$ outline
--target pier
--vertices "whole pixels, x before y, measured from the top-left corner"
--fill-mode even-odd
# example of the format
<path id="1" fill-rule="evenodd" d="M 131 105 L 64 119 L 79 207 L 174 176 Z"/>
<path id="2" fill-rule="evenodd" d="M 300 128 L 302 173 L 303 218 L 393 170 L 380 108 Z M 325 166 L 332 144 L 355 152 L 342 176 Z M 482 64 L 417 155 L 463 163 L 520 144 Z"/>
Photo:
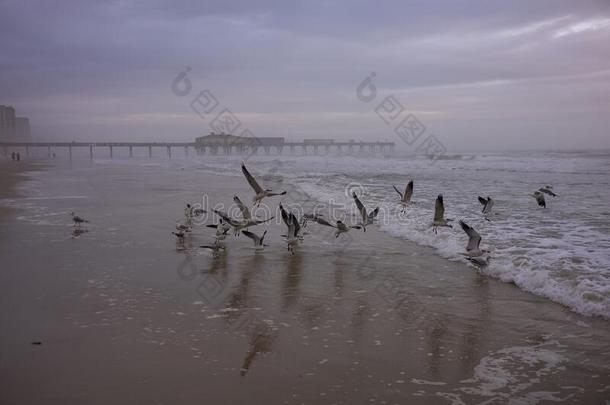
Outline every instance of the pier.
<path id="1" fill-rule="evenodd" d="M 40 155 L 41 150 L 49 157 L 53 156 L 55 152 L 61 150 L 66 151 L 70 160 L 75 149 L 88 150 L 88 155 L 91 160 L 96 156 L 100 156 L 98 150 L 104 151 L 104 157 L 113 158 L 117 149 L 128 150 L 128 157 L 134 157 L 134 149 L 145 149 L 149 158 L 153 156 L 153 150 L 161 149 L 169 159 L 176 150 L 184 150 L 184 156 L 188 156 L 190 150 L 199 155 L 227 155 L 240 154 L 255 155 L 259 154 L 270 155 L 280 155 L 284 154 L 297 155 L 349 155 L 372 154 L 376 153 L 389 154 L 393 152 L 395 146 L 393 142 L 336 141 L 331 139 L 312 139 L 295 142 L 286 141 L 282 138 L 272 138 L 240 137 L 223 134 L 213 134 L 198 138 L 194 142 L 0 142 L 0 149 L 6 157 L 13 151 L 22 152 L 26 156 L 33 154 Z"/>

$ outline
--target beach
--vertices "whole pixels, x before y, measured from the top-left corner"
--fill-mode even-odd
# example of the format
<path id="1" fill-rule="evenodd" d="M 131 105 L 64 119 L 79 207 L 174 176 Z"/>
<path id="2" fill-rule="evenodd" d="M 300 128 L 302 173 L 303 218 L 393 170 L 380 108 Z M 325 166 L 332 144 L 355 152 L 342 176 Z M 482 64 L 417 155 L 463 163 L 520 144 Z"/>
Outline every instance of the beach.
<path id="1" fill-rule="evenodd" d="M 0 336 L 0 402 L 4 404 L 41 403 L 156 403 L 203 403 L 336 404 L 605 403 L 610 396 L 610 323 L 603 316 L 587 315 L 457 261 L 439 256 L 433 246 L 422 246 L 374 225 L 337 237 L 313 223 L 293 256 L 286 250 L 277 204 L 291 196 L 269 198 L 271 223 L 251 229 L 260 234 L 265 228 L 268 247 L 256 252 L 248 238 L 230 235 L 218 257 L 197 246 L 211 242 L 214 230 L 204 226 L 217 220 L 212 215 L 197 222 L 182 244 L 171 234 L 187 203 L 202 203 L 209 211 L 218 202 L 229 208 L 235 194 L 249 203 L 252 193 L 234 161 L 223 167 L 231 176 L 209 170 L 192 170 L 178 159 L 164 165 L 118 160 L 55 162 L 17 169 L 8 162 L 2 166 L 0 232 L 2 332 Z M 279 190 L 286 185 L 277 172 L 269 171 L 266 183 Z M 91 221 L 76 231 L 68 213 L 73 211 Z"/>

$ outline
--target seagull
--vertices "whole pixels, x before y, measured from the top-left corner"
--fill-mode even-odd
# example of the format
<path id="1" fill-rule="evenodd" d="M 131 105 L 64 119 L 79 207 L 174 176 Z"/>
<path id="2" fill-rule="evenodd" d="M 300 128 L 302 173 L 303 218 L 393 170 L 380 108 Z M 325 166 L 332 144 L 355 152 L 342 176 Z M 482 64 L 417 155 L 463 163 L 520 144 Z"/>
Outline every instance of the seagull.
<path id="1" fill-rule="evenodd" d="M 227 222 L 220 219 L 219 224 L 214 224 L 206 225 L 207 227 L 216 229 L 215 237 L 216 241 L 221 241 L 225 239 L 231 227 Z"/>
<path id="2" fill-rule="evenodd" d="M 286 238 L 287 246 L 287 250 L 294 256 L 294 248 L 299 241 L 303 239 L 301 235 L 300 236 L 301 227 L 294 213 L 290 212 L 290 213 L 285 210 L 281 203 L 279 206 L 283 222 L 285 223 L 288 229 L 286 235 L 281 235 Z"/>
<path id="3" fill-rule="evenodd" d="M 478 195 L 478 200 L 481 204 L 483 206 L 481 211 L 484 215 L 486 220 L 489 221 L 488 215 L 491 215 L 493 206 L 495 202 L 489 196 L 486 198 L 479 196 Z"/>
<path id="4" fill-rule="evenodd" d="M 373 223 L 379 212 L 379 207 L 376 207 L 372 212 L 367 214 L 367 210 L 361 202 L 354 191 L 352 195 L 354 199 L 358 209 L 362 217 L 362 222 L 358 224 L 362 226 L 363 231 L 366 232 L 366 226 Z"/>
<path id="5" fill-rule="evenodd" d="M 80 227 L 82 223 L 89 223 L 89 221 L 79 216 L 75 215 L 74 211 L 73 213 L 72 211 L 70 214 L 74 223 L 74 226 L 78 226 Z"/>
<path id="6" fill-rule="evenodd" d="M 399 194 L 401 198 L 400 203 L 403 207 L 403 211 L 411 202 L 411 199 L 413 191 L 413 182 L 411 179 L 407 185 L 405 190 L 404 193 L 401 193 L 396 186 L 393 185 L 394 190 Z"/>
<path id="7" fill-rule="evenodd" d="M 209 249 L 212 251 L 212 255 L 217 257 L 220 251 L 220 250 L 224 250 L 227 248 L 222 244 L 216 243 L 212 245 L 201 245 L 198 247 L 203 248 Z"/>
<path id="8" fill-rule="evenodd" d="M 277 193 L 270 189 L 263 189 L 249 172 L 246 167 L 243 161 L 241 167 L 244 175 L 246 179 L 255 192 L 255 196 L 253 198 L 253 205 L 259 205 L 263 198 L 268 197 L 280 195 L 285 195 L 287 191 L 284 191 Z"/>
<path id="9" fill-rule="evenodd" d="M 189 232 L 191 231 L 191 227 L 188 225 L 182 224 L 178 224 L 176 227 L 176 229 L 180 232 Z"/>
<path id="10" fill-rule="evenodd" d="M 549 195 L 553 197 L 554 197 L 558 196 L 552 190 L 552 186 L 548 185 L 541 187 L 538 191 Z"/>
<path id="11" fill-rule="evenodd" d="M 444 219 L 444 209 L 443 196 L 439 194 L 437 197 L 435 204 L 435 208 L 434 217 L 432 225 L 435 233 L 437 233 L 437 228 L 440 226 L 453 228 L 448 222 L 453 221 L 450 219 Z"/>
<path id="12" fill-rule="evenodd" d="M 183 242 L 185 237 L 185 232 L 183 231 L 179 231 L 177 232 L 172 232 L 172 234 L 176 236 L 180 242 Z"/>
<path id="13" fill-rule="evenodd" d="M 536 199 L 538 205 L 544 208 L 546 208 L 546 203 L 545 198 L 543 193 L 539 191 L 535 191 L 532 196 Z"/>
<path id="14" fill-rule="evenodd" d="M 266 229 L 260 237 L 256 234 L 252 232 L 245 230 L 241 232 L 246 236 L 253 240 L 254 245 L 256 250 L 257 249 L 262 249 L 266 246 L 269 246 L 265 244 L 264 245 L 264 240 L 266 233 L 267 235 L 267 231 Z"/>
<path id="15" fill-rule="evenodd" d="M 272 220 L 274 216 L 264 220 L 254 219 L 250 216 L 250 212 L 245 205 L 241 202 L 237 196 L 234 196 L 234 200 L 241 210 L 243 219 L 238 219 L 230 217 L 227 213 L 217 210 L 213 211 L 218 215 L 230 225 L 233 227 L 235 236 L 239 235 L 239 232 L 244 229 Z"/>
<path id="16" fill-rule="evenodd" d="M 306 228 L 309 221 L 317 222 L 318 218 L 322 218 L 322 214 L 314 213 L 310 213 L 312 214 L 304 214 L 301 221 L 301 226 L 302 228 Z"/>
<path id="17" fill-rule="evenodd" d="M 478 232 L 468 225 L 464 221 L 460 220 L 459 223 L 464 232 L 468 235 L 469 239 L 466 248 L 466 252 L 462 255 L 469 257 L 479 257 L 483 255 L 489 251 L 480 249 L 481 237 Z"/>
<path id="18" fill-rule="evenodd" d="M 336 220 L 336 225 L 334 225 L 322 218 L 319 218 L 315 221 L 319 224 L 335 228 L 337 229 L 335 233 L 335 237 L 339 237 L 342 233 L 346 233 L 347 232 L 351 229 L 360 229 L 363 227 L 359 225 L 347 225 L 340 220 Z"/>

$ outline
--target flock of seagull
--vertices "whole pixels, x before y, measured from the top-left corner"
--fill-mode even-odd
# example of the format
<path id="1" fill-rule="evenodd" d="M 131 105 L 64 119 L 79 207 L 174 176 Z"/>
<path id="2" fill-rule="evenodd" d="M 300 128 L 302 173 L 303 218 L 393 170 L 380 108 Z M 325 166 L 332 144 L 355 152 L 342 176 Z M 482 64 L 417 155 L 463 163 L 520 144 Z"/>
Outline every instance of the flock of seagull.
<path id="1" fill-rule="evenodd" d="M 379 206 L 369 212 L 361 201 L 356 193 L 351 193 L 360 215 L 358 222 L 354 224 L 348 224 L 340 220 L 332 223 L 327 220 L 319 213 L 312 213 L 304 214 L 299 220 L 294 212 L 290 212 L 280 202 L 279 207 L 283 223 L 288 227 L 286 233 L 280 236 L 285 238 L 288 252 L 294 256 L 296 246 L 301 242 L 306 234 L 305 230 L 310 222 L 335 229 L 335 238 L 355 228 L 366 233 L 366 227 L 374 223 L 379 212 Z M 251 209 L 242 202 L 237 195 L 232 198 L 241 213 L 241 217 L 232 216 L 221 210 L 212 210 L 221 218 L 217 224 L 211 224 L 205 226 L 215 229 L 214 242 L 200 247 L 210 249 L 214 255 L 227 248 L 224 242 L 231 230 L 236 237 L 241 233 L 252 240 L 255 249 L 262 249 L 266 246 L 265 241 L 267 230 L 260 235 L 249 230 L 249 228 L 268 222 L 275 217 L 260 219 L 253 216 Z M 479 266 L 484 266 L 488 264 L 489 257 L 485 257 L 490 250 L 481 249 L 480 245 L 482 238 L 476 230 L 461 219 L 459 225 L 468 237 L 468 243 L 462 255 L 468 260 Z M 285 195 L 286 191 L 276 192 L 270 189 L 263 189 L 242 162 L 241 168 L 243 175 L 255 193 L 252 199 L 252 208 L 257 207 L 264 198 Z M 185 209 L 185 220 L 176 226 L 176 231 L 172 233 L 181 243 L 191 230 L 194 218 L 202 215 L 207 212 L 202 209 L 196 209 L 188 203 Z M 447 227 L 452 228 L 452 219 L 445 218 L 443 196 L 439 194 L 436 199 L 433 220 L 430 226 L 436 234 L 439 227 Z M 399 203 L 403 212 L 412 204 L 411 199 L 413 193 L 414 183 L 411 179 L 402 193 L 396 186 L 392 186 L 400 197 Z M 532 194 L 539 206 L 546 208 L 545 194 L 555 197 L 552 187 L 547 185 L 542 187 Z M 491 221 L 492 209 L 494 205 L 494 201 L 490 196 L 484 197 L 478 196 L 482 208 L 481 212 L 487 221 Z"/>
<path id="2" fill-rule="evenodd" d="M 282 219 L 287 228 L 286 234 L 280 235 L 285 238 L 288 252 L 294 256 L 296 246 L 301 242 L 306 234 L 304 229 L 312 222 L 335 229 L 335 238 L 353 229 L 366 231 L 366 227 L 374 223 L 379 212 L 379 206 L 369 212 L 354 191 L 352 195 L 360 216 L 359 222 L 355 224 L 347 224 L 340 220 L 333 223 L 329 222 L 319 213 L 312 213 L 304 214 L 299 220 L 294 212 L 287 211 L 280 202 L 279 207 Z M 213 210 L 220 218 L 218 224 L 210 224 L 205 226 L 215 229 L 214 243 L 199 247 L 209 249 L 216 255 L 227 248 L 224 242 L 232 229 L 234 236 L 242 234 L 251 239 L 256 250 L 265 248 L 266 230 L 260 236 L 248 229 L 267 222 L 275 218 L 260 219 L 253 216 L 251 209 L 242 202 L 237 195 L 232 199 L 241 212 L 241 217 L 234 217 L 223 211 L 219 210 Z M 459 224 L 468 237 L 467 245 L 462 255 L 476 265 L 483 266 L 488 265 L 489 257 L 485 257 L 490 251 L 479 248 L 482 239 L 478 231 L 460 219 Z M 182 243 L 192 229 L 194 219 L 208 212 L 200 208 L 195 208 L 191 204 L 187 204 L 184 212 L 185 220 L 176 225 L 176 230 L 171 233 Z M 262 188 L 242 162 L 241 168 L 244 176 L 255 193 L 252 199 L 252 207 L 258 207 L 264 198 L 285 195 L 286 191 L 278 192 Z M 447 227 L 452 228 L 452 219 L 445 218 L 443 195 L 438 195 L 436 199 L 433 220 L 430 226 L 436 234 L 439 227 Z M 411 179 L 402 193 L 396 186 L 392 186 L 400 197 L 399 203 L 403 212 L 412 204 L 411 200 L 413 193 L 414 183 Z M 545 194 L 553 197 L 557 196 L 550 185 L 546 185 L 535 191 L 532 195 L 540 207 L 546 208 Z M 478 200 L 482 207 L 481 211 L 486 221 L 491 221 L 492 209 L 495 201 L 490 197 L 484 197 L 478 196 Z M 82 232 L 81 226 L 90 221 L 71 212 L 70 214 L 76 230 Z"/>

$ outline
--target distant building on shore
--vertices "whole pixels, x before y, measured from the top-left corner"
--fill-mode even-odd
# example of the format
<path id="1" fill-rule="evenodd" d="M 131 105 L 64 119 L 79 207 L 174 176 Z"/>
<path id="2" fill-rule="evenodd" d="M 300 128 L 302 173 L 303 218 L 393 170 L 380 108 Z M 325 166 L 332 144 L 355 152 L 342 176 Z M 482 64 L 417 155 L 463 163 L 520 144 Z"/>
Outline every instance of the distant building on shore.
<path id="1" fill-rule="evenodd" d="M 29 120 L 27 117 L 17 117 L 16 115 L 15 108 L 11 106 L 0 105 L 0 141 L 13 141 L 11 142 L 27 141 L 31 141 L 31 132 Z"/>
<path id="2" fill-rule="evenodd" d="M 15 109 L 10 106 L 0 105 L 0 139 L 6 141 L 13 139 L 15 136 L 16 126 L 16 122 Z"/>

